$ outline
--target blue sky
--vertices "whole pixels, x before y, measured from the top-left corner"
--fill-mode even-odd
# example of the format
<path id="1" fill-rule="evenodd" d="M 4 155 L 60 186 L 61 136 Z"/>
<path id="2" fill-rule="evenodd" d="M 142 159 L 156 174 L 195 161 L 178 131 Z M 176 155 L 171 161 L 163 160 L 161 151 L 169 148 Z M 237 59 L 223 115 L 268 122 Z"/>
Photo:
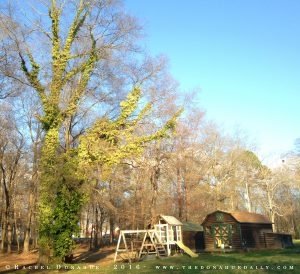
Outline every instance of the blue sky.
<path id="1" fill-rule="evenodd" d="M 171 73 L 180 83 L 182 90 L 198 88 L 202 91 L 198 95 L 199 107 L 205 108 L 208 119 L 212 119 L 226 130 L 230 131 L 237 127 L 243 130 L 258 146 L 257 152 L 261 159 L 269 160 L 278 157 L 287 150 L 292 149 L 294 140 L 300 136 L 300 127 L 298 121 L 300 113 L 300 0 L 188 0 L 184 1 L 174 0 L 125 0 L 126 9 L 131 13 L 137 16 L 144 27 L 146 35 L 145 43 L 151 54 L 165 54 L 169 57 Z"/>

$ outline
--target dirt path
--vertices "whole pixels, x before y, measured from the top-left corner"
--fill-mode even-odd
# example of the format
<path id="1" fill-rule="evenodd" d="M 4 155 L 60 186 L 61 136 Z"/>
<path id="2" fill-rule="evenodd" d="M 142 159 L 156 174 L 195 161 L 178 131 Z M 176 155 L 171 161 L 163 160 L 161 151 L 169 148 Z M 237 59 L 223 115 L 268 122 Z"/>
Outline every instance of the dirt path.
<path id="1" fill-rule="evenodd" d="M 2 268 L 7 265 L 19 264 L 20 265 L 28 265 L 37 263 L 38 255 L 38 253 L 36 252 L 32 252 L 28 254 L 19 254 L 15 253 L 7 254 L 0 254 L 0 268 Z"/>
<path id="2" fill-rule="evenodd" d="M 90 251 L 87 246 L 82 245 L 75 248 L 74 254 L 73 263 L 78 264 L 89 264 L 105 266 L 113 262 L 114 256 L 115 247 L 105 247 L 94 251 Z M 16 264 L 20 269 L 25 266 L 26 267 L 36 265 L 38 261 L 38 252 L 39 251 L 35 250 L 27 254 L 20 254 L 16 253 L 6 254 L 0 254 L 0 273 L 9 272 L 8 269 L 14 269 Z"/>

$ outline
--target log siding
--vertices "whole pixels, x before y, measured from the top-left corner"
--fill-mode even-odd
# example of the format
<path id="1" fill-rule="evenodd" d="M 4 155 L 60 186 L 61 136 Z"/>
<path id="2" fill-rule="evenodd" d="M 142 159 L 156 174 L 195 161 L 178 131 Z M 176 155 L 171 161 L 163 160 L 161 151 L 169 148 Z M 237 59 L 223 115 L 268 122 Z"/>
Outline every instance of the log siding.
<path id="1" fill-rule="evenodd" d="M 271 222 L 257 223 L 254 222 L 256 215 L 260 221 L 262 217 L 257 214 L 246 213 L 251 217 L 251 222 L 247 223 L 243 222 L 244 223 L 239 222 L 231 213 L 227 212 L 220 211 L 216 211 L 206 216 L 206 217 L 202 224 L 204 231 L 205 250 L 209 251 L 226 250 L 237 250 L 249 248 L 266 248 L 265 239 L 265 233 L 269 233 L 272 232 L 272 226 Z"/>

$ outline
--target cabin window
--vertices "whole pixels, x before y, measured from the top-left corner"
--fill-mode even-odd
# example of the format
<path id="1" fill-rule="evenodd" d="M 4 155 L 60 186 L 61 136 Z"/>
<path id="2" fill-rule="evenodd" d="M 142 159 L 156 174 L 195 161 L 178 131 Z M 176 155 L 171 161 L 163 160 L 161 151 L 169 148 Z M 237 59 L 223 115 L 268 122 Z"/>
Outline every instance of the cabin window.
<path id="1" fill-rule="evenodd" d="M 223 213 L 218 212 L 217 214 L 216 212 L 216 221 L 221 222 L 225 221 L 224 220 L 224 217 Z"/>
<path id="2" fill-rule="evenodd" d="M 180 226 L 176 226 L 176 241 L 181 241 L 182 240 L 181 237 L 181 227 Z"/>
<path id="3" fill-rule="evenodd" d="M 172 226 L 168 226 L 168 240 L 170 241 L 174 241 L 174 234 L 173 227 Z"/>
<path id="4" fill-rule="evenodd" d="M 163 243 L 167 242 L 167 225 L 161 225 L 160 228 L 159 233 L 160 231 L 159 237 L 160 235 L 161 242 Z"/>
<path id="5" fill-rule="evenodd" d="M 237 229 L 235 225 L 230 224 L 231 233 L 233 234 L 237 232 Z"/>

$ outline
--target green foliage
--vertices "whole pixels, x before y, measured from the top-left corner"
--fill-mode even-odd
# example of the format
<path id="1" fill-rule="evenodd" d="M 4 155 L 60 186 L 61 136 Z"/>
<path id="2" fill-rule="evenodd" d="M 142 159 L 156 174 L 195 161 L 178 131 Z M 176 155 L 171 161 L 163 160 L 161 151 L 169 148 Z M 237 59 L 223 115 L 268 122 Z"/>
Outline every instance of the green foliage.
<path id="1" fill-rule="evenodd" d="M 40 205 L 39 209 L 40 215 L 40 225 L 39 229 L 40 237 L 40 246 L 46 246 L 53 249 L 53 256 L 62 260 L 71 252 L 73 245 L 72 235 L 77 233 L 79 228 L 78 226 L 81 208 L 86 197 L 81 190 L 82 181 L 77 176 L 78 159 L 76 150 L 68 150 L 67 152 L 60 154 L 49 146 L 53 144 L 54 134 L 45 139 L 48 140 L 44 145 L 43 157 L 45 158 L 43 165 L 43 183 L 41 186 L 43 190 L 40 196 Z"/>
<path id="2" fill-rule="evenodd" d="M 53 208 L 53 200 L 55 196 L 56 191 L 59 187 L 58 172 L 59 165 L 57 152 L 59 147 L 59 136 L 58 129 L 52 128 L 46 134 L 42 150 L 41 161 L 40 165 L 41 173 L 41 179 L 39 195 L 39 235 L 41 240 L 40 245 L 52 246 L 52 244 L 49 238 L 49 228 L 51 225 L 52 214 Z"/>
<path id="3" fill-rule="evenodd" d="M 79 150 L 79 163 L 82 170 L 88 170 L 97 166 L 102 166 L 102 171 L 112 166 L 120 163 L 123 159 L 141 154 L 148 142 L 168 137 L 170 133 L 174 130 L 177 119 L 183 110 L 178 111 L 163 127 L 154 133 L 147 135 L 143 135 L 139 134 L 138 129 L 140 123 L 151 109 L 151 105 L 147 104 L 138 114 L 137 111 L 138 103 L 141 97 L 141 92 L 139 88 L 134 88 L 124 101 L 120 103 L 120 116 L 115 120 L 110 120 L 107 118 L 102 118 L 96 121 L 95 123 L 80 140 Z M 138 118 L 132 118 L 136 116 Z"/>
<path id="4" fill-rule="evenodd" d="M 64 184 L 61 189 L 57 193 L 55 201 L 55 207 L 53 211 L 52 218 L 52 224 L 50 228 L 50 236 L 52 236 L 53 242 L 54 252 L 54 256 L 62 259 L 69 254 L 72 249 L 73 245 L 72 235 L 79 232 L 80 210 L 84 202 L 83 195 L 75 189 L 69 188 Z"/>
<path id="5" fill-rule="evenodd" d="M 141 96 L 141 90 L 138 88 L 134 88 L 128 95 L 126 99 L 127 100 L 122 101 L 120 104 L 121 111 L 119 117 L 115 122 L 116 125 L 119 126 L 125 126 L 128 118 L 132 115 L 137 108 L 139 100 L 140 100 Z"/>

